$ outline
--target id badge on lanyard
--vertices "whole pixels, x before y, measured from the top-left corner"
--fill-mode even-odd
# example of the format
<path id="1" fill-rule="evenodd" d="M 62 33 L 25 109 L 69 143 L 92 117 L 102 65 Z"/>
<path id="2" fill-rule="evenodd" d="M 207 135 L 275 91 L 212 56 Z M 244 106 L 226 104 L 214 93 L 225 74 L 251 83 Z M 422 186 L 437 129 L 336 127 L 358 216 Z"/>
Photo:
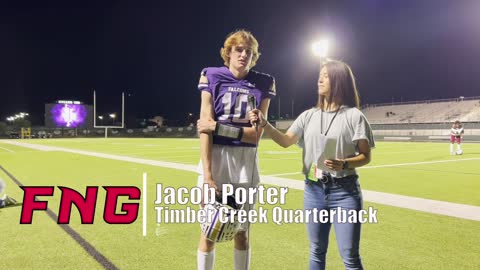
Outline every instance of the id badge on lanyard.
<path id="1" fill-rule="evenodd" d="M 335 157 L 336 144 L 336 140 L 331 138 L 327 139 L 327 135 L 340 109 L 340 107 L 335 113 L 333 117 L 328 125 L 327 130 L 323 134 L 323 111 L 321 111 L 320 124 L 320 131 L 321 135 L 319 136 L 315 151 L 316 155 L 314 159 L 315 160 L 311 165 L 306 179 L 313 181 L 317 182 L 317 180 L 323 177 L 323 172 L 321 168 L 328 170 L 323 163 L 324 160 L 329 159 L 334 159 Z M 318 163 L 321 162 L 321 164 Z"/>
<path id="2" fill-rule="evenodd" d="M 319 179 L 323 177 L 322 170 L 318 168 L 316 161 L 315 163 L 314 161 L 311 165 L 309 172 L 307 176 L 307 179 L 311 181 L 317 182 Z"/>
<path id="3" fill-rule="evenodd" d="M 316 147 L 315 151 L 316 155 L 314 158 L 314 162 L 310 165 L 310 168 L 306 179 L 317 182 L 319 178 L 323 178 L 323 172 L 322 170 L 323 164 L 318 164 L 319 160 L 319 156 L 322 156 L 324 151 L 325 151 L 325 147 L 327 138 L 323 135 L 319 135 L 318 141 L 315 147 Z"/>

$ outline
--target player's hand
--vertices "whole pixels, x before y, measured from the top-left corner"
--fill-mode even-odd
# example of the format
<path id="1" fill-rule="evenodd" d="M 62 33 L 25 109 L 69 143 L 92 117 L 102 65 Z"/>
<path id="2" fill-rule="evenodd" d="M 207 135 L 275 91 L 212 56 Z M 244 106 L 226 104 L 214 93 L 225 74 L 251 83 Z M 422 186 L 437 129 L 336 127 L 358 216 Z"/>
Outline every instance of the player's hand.
<path id="1" fill-rule="evenodd" d="M 266 125 L 267 121 L 264 117 L 263 113 L 258 109 L 255 109 L 249 112 L 249 119 L 252 125 L 257 124 L 262 127 Z"/>
<path id="2" fill-rule="evenodd" d="M 339 171 L 343 170 L 343 160 L 331 159 L 333 160 L 326 160 L 324 161 L 324 165 L 331 170 L 335 171 Z"/>
<path id="3" fill-rule="evenodd" d="M 216 195 L 219 196 L 221 192 L 220 191 L 217 186 L 215 182 L 212 178 L 204 178 L 204 184 L 207 184 L 208 186 L 208 188 L 214 188 L 215 190 Z M 201 206 L 204 207 L 204 203 L 202 198 Z M 202 197 L 205 198 L 205 196 Z"/>
<path id="4" fill-rule="evenodd" d="M 206 183 L 209 187 L 210 188 L 214 188 L 216 192 L 220 192 L 218 190 L 218 188 L 214 180 L 210 178 L 209 179 L 205 179 L 204 182 L 205 185 Z"/>
<path id="5" fill-rule="evenodd" d="M 216 123 L 213 119 L 209 118 L 211 119 L 199 119 L 197 122 L 197 129 L 199 133 L 209 133 L 215 131 Z"/>

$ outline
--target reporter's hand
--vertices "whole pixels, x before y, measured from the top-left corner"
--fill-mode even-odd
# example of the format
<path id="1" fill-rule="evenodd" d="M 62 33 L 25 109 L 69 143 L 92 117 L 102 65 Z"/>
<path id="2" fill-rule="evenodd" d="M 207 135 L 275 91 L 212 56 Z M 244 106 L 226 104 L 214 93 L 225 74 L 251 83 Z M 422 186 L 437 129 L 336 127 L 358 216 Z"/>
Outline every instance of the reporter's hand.
<path id="1" fill-rule="evenodd" d="M 249 112 L 249 118 L 252 125 L 255 123 L 262 127 L 266 125 L 267 121 L 264 116 L 262 112 L 258 109 L 255 109 Z"/>
<path id="2" fill-rule="evenodd" d="M 324 161 L 324 165 L 328 168 L 334 171 L 339 171 L 343 170 L 343 160 L 333 159 L 331 160 L 326 160 Z"/>
<path id="3" fill-rule="evenodd" d="M 197 122 L 197 129 L 199 133 L 209 133 L 215 131 L 216 123 L 213 119 L 209 118 L 211 119 L 199 119 Z"/>

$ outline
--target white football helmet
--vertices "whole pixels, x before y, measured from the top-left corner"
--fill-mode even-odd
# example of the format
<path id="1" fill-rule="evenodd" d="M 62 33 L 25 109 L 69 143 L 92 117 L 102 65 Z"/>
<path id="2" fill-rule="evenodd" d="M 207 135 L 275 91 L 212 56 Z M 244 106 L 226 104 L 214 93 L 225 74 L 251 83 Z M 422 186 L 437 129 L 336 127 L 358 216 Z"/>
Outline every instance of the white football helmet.
<path id="1" fill-rule="evenodd" d="M 5 189 L 6 186 L 3 180 L 0 178 L 0 194 L 2 194 Z"/>
<path id="2" fill-rule="evenodd" d="M 236 213 L 236 211 L 241 210 L 243 207 L 236 204 L 233 196 L 228 196 L 228 202 L 226 205 L 221 203 L 222 202 L 217 201 L 212 204 L 206 204 L 204 207 L 208 216 L 207 217 L 205 222 L 200 224 L 202 232 L 206 238 L 213 242 L 220 242 L 231 241 L 239 230 L 241 225 L 236 217 L 232 220 L 229 218 L 231 214 Z M 223 220 L 228 220 L 228 222 L 224 223 L 221 222 L 219 216 L 223 214 Z"/>

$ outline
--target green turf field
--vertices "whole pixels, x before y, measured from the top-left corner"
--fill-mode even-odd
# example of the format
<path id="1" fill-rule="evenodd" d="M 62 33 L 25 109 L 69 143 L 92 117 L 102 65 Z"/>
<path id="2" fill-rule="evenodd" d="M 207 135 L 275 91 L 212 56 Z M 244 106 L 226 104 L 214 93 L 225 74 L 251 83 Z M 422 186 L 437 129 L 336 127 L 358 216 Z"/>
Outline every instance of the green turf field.
<path id="1" fill-rule="evenodd" d="M 70 227 L 118 269 L 196 269 L 196 249 L 200 232 L 198 224 L 155 224 L 155 183 L 176 187 L 193 187 L 196 183 L 196 174 L 190 170 L 199 161 L 199 142 L 195 139 L 51 139 L 16 141 L 42 145 L 184 164 L 189 171 L 97 157 L 62 151 L 43 151 L 7 144 L 0 140 L 0 165 L 24 185 L 47 186 L 66 186 L 84 193 L 87 186 L 142 186 L 142 172 L 148 172 L 147 237 L 142 236 L 142 205 L 135 223 L 128 225 L 111 225 L 103 221 L 105 191 L 100 187 L 94 225 L 81 224 L 77 209 L 73 207 Z M 361 253 L 366 269 L 480 269 L 480 222 L 379 204 L 366 201 L 365 207 L 371 206 L 378 210 L 378 224 L 364 224 L 362 233 Z M 359 170 L 362 189 L 476 206 L 480 206 L 480 144 L 463 144 L 464 156 L 450 156 L 448 143 L 410 143 L 378 142 L 370 165 Z M 0 269 L 105 269 L 102 265 L 43 211 L 36 211 L 33 216 L 33 224 L 19 225 L 21 206 L 0 208 Z M 252 229 L 252 269 L 308 269 L 308 243 L 304 224 L 285 224 L 280 226 L 272 222 L 255 224 Z M 284 149 L 267 140 L 262 140 L 259 150 L 261 174 L 302 181 L 300 170 L 301 150 L 295 146 Z M 216 269 L 232 269 L 233 255 L 231 242 L 217 245 Z M 332 232 L 327 264 L 329 269 L 343 269 Z M 289 189 L 285 209 L 301 209 L 303 202 L 302 190 Z M 0 176 L 7 184 L 7 194 L 19 200 L 23 199 L 23 191 L 1 170 Z M 54 197 L 41 197 L 55 214 L 59 212 L 60 190 L 56 187 Z M 173 208 L 184 208 L 190 205 L 178 205 Z M 262 205 L 269 210 L 274 206 Z"/>

